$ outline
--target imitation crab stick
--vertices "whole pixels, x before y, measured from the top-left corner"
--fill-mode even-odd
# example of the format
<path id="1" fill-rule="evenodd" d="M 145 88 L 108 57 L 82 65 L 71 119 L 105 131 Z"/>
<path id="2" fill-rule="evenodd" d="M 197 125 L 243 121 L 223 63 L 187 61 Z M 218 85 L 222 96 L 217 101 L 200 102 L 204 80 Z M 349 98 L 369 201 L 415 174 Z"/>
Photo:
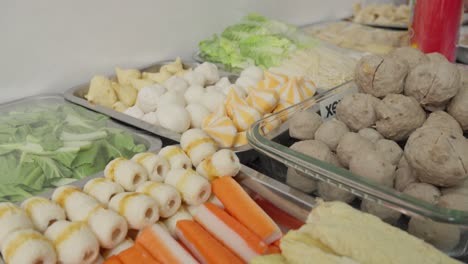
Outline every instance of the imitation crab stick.
<path id="1" fill-rule="evenodd" d="M 212 236 L 198 223 L 192 220 L 181 220 L 177 222 L 176 234 L 185 246 L 203 263 L 211 264 L 222 263 L 244 263 L 237 256 L 224 246 Z"/>
<path id="2" fill-rule="evenodd" d="M 158 224 L 151 225 L 153 226 L 145 228 L 137 238 L 136 243 L 142 246 L 151 254 L 151 256 L 155 259 L 162 263 L 175 264 L 179 263 L 183 264 L 198 263 L 182 246 L 178 243 L 162 225 Z"/>
<path id="3" fill-rule="evenodd" d="M 267 249 L 267 245 L 256 235 L 223 210 L 211 203 L 205 203 L 197 209 L 194 218 L 200 224 L 217 239 L 223 243 L 224 245 L 235 253 L 245 261 L 248 262 L 254 257 L 266 253 Z"/>
<path id="4" fill-rule="evenodd" d="M 123 264 L 117 256 L 113 256 L 104 261 L 104 264 Z"/>
<path id="5" fill-rule="evenodd" d="M 266 214 L 234 179 L 230 177 L 221 177 L 212 181 L 212 191 L 222 203 L 227 211 L 242 224 L 262 239 L 266 244 L 270 244 L 276 240 L 280 239 L 282 235 L 281 231 L 275 222 Z"/>
<path id="6" fill-rule="evenodd" d="M 296 230 L 303 226 L 305 223 L 290 215 L 277 207 L 270 202 L 262 198 L 256 197 L 254 199 L 257 204 L 272 218 L 275 219 L 275 222 L 282 227 L 283 227 L 288 230 Z"/>
<path id="7" fill-rule="evenodd" d="M 143 263 L 146 264 L 156 264 L 160 263 L 153 258 L 141 245 L 137 244 L 135 244 L 135 245 L 121 252 L 118 256 L 122 263 L 127 264 Z"/>

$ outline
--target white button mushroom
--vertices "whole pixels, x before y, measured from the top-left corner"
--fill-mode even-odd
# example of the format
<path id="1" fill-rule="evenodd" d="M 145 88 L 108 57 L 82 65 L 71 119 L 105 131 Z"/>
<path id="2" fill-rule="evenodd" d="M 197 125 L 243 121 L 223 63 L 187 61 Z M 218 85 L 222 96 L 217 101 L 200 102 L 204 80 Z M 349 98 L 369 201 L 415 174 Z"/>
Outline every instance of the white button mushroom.
<path id="1" fill-rule="evenodd" d="M 175 104 L 164 104 L 157 110 L 157 117 L 161 126 L 165 128 L 178 133 L 182 133 L 189 129 L 190 125 L 190 115 L 186 109 L 182 106 Z"/>
<path id="2" fill-rule="evenodd" d="M 338 120 L 333 119 L 325 122 L 316 130 L 314 139 L 324 142 L 332 151 L 335 151 L 338 144 L 340 140 L 345 134 L 349 132 L 348 126 L 342 122 Z"/>
<path id="3" fill-rule="evenodd" d="M 200 103 L 201 101 L 201 99 L 205 93 L 205 88 L 204 88 L 201 86 L 197 85 L 193 85 L 188 88 L 185 93 L 184 96 L 185 99 L 187 104 Z"/>
<path id="4" fill-rule="evenodd" d="M 292 138 L 301 139 L 299 140 L 313 139 L 316 131 L 322 125 L 322 120 L 320 116 L 316 113 L 309 111 L 301 111 L 295 113 L 291 118 L 289 122 L 289 134 Z"/>
<path id="5" fill-rule="evenodd" d="M 144 113 L 138 106 L 134 106 L 126 109 L 123 113 L 135 118 L 137 118 L 139 119 L 143 117 Z"/>
<path id="6" fill-rule="evenodd" d="M 405 96 L 400 94 L 390 94 L 378 103 L 376 108 L 377 120 L 376 125 L 377 131 L 381 133 L 385 138 L 394 140 L 396 141 L 405 140 L 413 131 L 422 126 L 426 118 L 426 114 L 419 104 L 414 98 Z"/>
<path id="7" fill-rule="evenodd" d="M 215 64 L 207 62 L 205 62 L 195 68 L 194 71 L 195 72 L 202 74 L 205 77 L 206 83 L 207 84 L 209 85 L 214 84 L 219 80 L 219 74 L 217 66 Z"/>
<path id="8" fill-rule="evenodd" d="M 163 84 L 166 89 L 170 91 L 174 91 L 179 93 L 183 95 L 189 86 L 188 82 L 187 82 L 184 78 L 173 75 L 175 76 L 173 76 L 164 82 L 164 84 Z"/>
<path id="9" fill-rule="evenodd" d="M 158 108 L 162 107 L 164 105 L 169 104 L 173 104 L 178 105 L 182 107 L 185 107 L 185 101 L 184 97 L 180 94 L 174 91 L 167 91 L 167 92 L 158 98 L 157 102 Z"/>
<path id="10" fill-rule="evenodd" d="M 166 92 L 166 89 L 162 86 L 158 84 L 154 84 L 156 85 L 147 86 L 142 88 L 139 92 L 136 101 L 136 105 L 145 113 L 147 113 L 155 111 L 157 107 L 157 102 L 160 97 Z"/>
<path id="11" fill-rule="evenodd" d="M 370 127 L 375 124 L 376 119 L 375 108 L 379 100 L 371 95 L 359 93 L 356 93 L 345 96 L 338 104 L 336 110 L 336 115 L 337 119 L 343 122 L 353 131 L 357 131 L 364 128 Z"/>
<path id="12" fill-rule="evenodd" d="M 256 66 L 249 66 L 242 71 L 240 75 L 242 77 L 248 77 L 252 79 L 252 80 L 256 80 L 256 82 L 258 82 L 264 79 L 264 75 L 263 71 L 260 67 Z"/>
<path id="13" fill-rule="evenodd" d="M 201 104 L 203 105 L 212 112 L 216 111 L 219 107 L 223 105 L 226 97 L 222 92 L 216 91 L 212 91 L 204 94 L 201 99 Z"/>
<path id="14" fill-rule="evenodd" d="M 206 83 L 206 80 L 204 75 L 198 72 L 192 71 L 188 71 L 190 72 L 185 73 L 184 78 L 190 85 L 191 86 L 196 85 L 204 87 Z"/>
<path id="15" fill-rule="evenodd" d="M 222 77 L 215 85 L 221 88 L 224 93 L 226 94 L 225 92 L 228 87 L 231 86 L 231 83 L 227 77 Z"/>
<path id="16" fill-rule="evenodd" d="M 191 119 L 191 127 L 194 128 L 201 128 L 203 120 L 210 114 L 210 112 L 207 108 L 200 104 L 194 103 L 193 104 L 189 104 L 186 108 L 186 109 L 190 115 Z"/>
<path id="17" fill-rule="evenodd" d="M 153 125 L 159 125 L 159 122 L 157 117 L 157 113 L 155 112 L 148 112 L 150 113 L 146 113 L 141 119 L 144 121 Z"/>
<path id="18" fill-rule="evenodd" d="M 404 189 L 403 193 L 407 194 L 416 198 L 422 200 L 431 204 L 436 204 L 440 198 L 441 194 L 440 190 L 434 186 L 430 184 L 424 183 L 411 183 Z"/>

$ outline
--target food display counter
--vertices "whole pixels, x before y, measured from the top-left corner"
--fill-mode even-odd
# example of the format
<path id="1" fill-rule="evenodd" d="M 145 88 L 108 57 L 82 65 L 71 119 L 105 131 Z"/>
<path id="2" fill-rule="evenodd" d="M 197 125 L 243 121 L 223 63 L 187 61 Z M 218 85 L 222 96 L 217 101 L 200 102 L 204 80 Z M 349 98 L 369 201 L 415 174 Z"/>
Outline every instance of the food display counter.
<path id="1" fill-rule="evenodd" d="M 98 72 L 85 83 L 63 90 L 63 94 L 33 96 L 0 105 L 0 224 L 0 261 L 13 264 L 94 263 L 121 264 L 146 263 L 322 263 L 326 264 L 461 263 L 468 255 L 468 67 L 450 62 L 442 53 L 425 53 L 409 45 L 410 6 L 356 5 L 353 18 L 296 26 L 255 13 L 247 14 L 236 23 L 199 42 L 191 59 L 176 57 L 135 68 L 115 67 L 113 75 Z M 463 62 L 464 34 L 458 45 L 459 62 Z"/>

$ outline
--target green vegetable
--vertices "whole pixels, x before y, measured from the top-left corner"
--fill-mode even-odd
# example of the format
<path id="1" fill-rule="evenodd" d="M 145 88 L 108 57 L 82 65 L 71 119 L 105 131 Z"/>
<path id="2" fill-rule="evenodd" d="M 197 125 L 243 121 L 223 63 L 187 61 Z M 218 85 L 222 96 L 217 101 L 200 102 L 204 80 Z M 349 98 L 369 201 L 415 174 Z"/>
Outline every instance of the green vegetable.
<path id="1" fill-rule="evenodd" d="M 280 65 L 283 60 L 293 51 L 313 46 L 316 42 L 311 38 L 300 32 L 297 27 L 293 26 L 255 14 L 250 14 L 243 18 L 240 23 L 228 27 L 219 35 L 200 42 L 199 47 L 202 57 L 208 61 L 217 62 L 224 64 L 226 68 L 235 72 L 252 65 L 256 65 L 264 68 L 268 68 Z"/>
<path id="2" fill-rule="evenodd" d="M 66 104 L 61 105 L 29 106 L 0 116 L 0 201 L 20 201 L 34 195 L 59 186 L 64 185 L 102 171 L 108 162 L 117 157 L 124 157 L 129 158 L 139 152 L 146 151 L 146 147 L 140 144 L 136 144 L 131 134 L 120 129 L 107 127 L 108 117 L 93 113 L 80 107 Z"/>

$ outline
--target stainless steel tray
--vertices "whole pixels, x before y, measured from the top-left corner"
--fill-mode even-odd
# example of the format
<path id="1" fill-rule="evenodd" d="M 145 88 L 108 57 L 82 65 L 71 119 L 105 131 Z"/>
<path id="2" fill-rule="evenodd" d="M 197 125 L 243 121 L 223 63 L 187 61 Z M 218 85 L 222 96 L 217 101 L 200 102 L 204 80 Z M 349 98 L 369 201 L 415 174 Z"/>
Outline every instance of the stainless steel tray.
<path id="1" fill-rule="evenodd" d="M 303 222 L 305 222 L 309 213 L 316 204 L 315 199 L 275 180 L 248 167 L 242 165 L 240 172 L 235 178 L 251 195 L 258 195 L 289 215 Z M 104 177 L 104 173 L 102 172 L 97 174 L 69 184 L 82 189 L 88 181 L 95 178 Z M 40 194 L 41 197 L 50 198 L 54 190 L 52 190 L 47 192 Z"/>
<path id="2" fill-rule="evenodd" d="M 42 95 L 27 97 L 0 105 L 0 113 L 5 112 L 16 109 L 19 107 L 28 106 L 32 106 L 36 104 L 69 104 L 69 102 L 65 101 L 62 95 L 58 94 L 49 94 L 45 95 Z M 137 144 L 141 144 L 145 145 L 148 151 L 152 152 L 156 152 L 160 150 L 162 146 L 162 141 L 158 138 L 150 135 L 142 131 L 131 128 L 113 121 L 110 118 L 107 122 L 107 127 L 116 128 L 129 132 L 132 136 L 134 140 Z M 89 176 L 81 180 L 75 182 L 80 182 L 84 180 L 89 180 L 89 178 L 94 176 Z M 51 191 L 46 191 L 42 196 L 46 196 Z"/>
<path id="3" fill-rule="evenodd" d="M 163 143 L 165 145 L 173 144 L 180 142 L 181 134 L 171 131 L 160 126 L 156 126 L 106 107 L 98 105 L 92 104 L 85 99 L 84 97 L 87 93 L 89 89 L 89 83 L 87 83 L 68 89 L 64 94 L 65 99 L 71 102 L 82 106 L 94 111 L 107 115 L 114 119 L 137 128 L 147 131 L 155 135 L 162 137 Z M 247 145 L 235 148 L 232 148 L 240 158 L 243 163 L 249 162 L 253 160 L 257 157 L 257 153 L 248 145 Z M 161 67 L 172 61 L 163 61 L 141 69 L 142 71 L 151 72 L 158 72 Z M 220 76 L 227 77 L 232 81 L 237 80 L 237 76 L 220 70 Z M 197 65 L 197 63 L 184 63 L 184 67 L 192 67 Z M 114 77 L 113 75 L 108 77 Z"/>

